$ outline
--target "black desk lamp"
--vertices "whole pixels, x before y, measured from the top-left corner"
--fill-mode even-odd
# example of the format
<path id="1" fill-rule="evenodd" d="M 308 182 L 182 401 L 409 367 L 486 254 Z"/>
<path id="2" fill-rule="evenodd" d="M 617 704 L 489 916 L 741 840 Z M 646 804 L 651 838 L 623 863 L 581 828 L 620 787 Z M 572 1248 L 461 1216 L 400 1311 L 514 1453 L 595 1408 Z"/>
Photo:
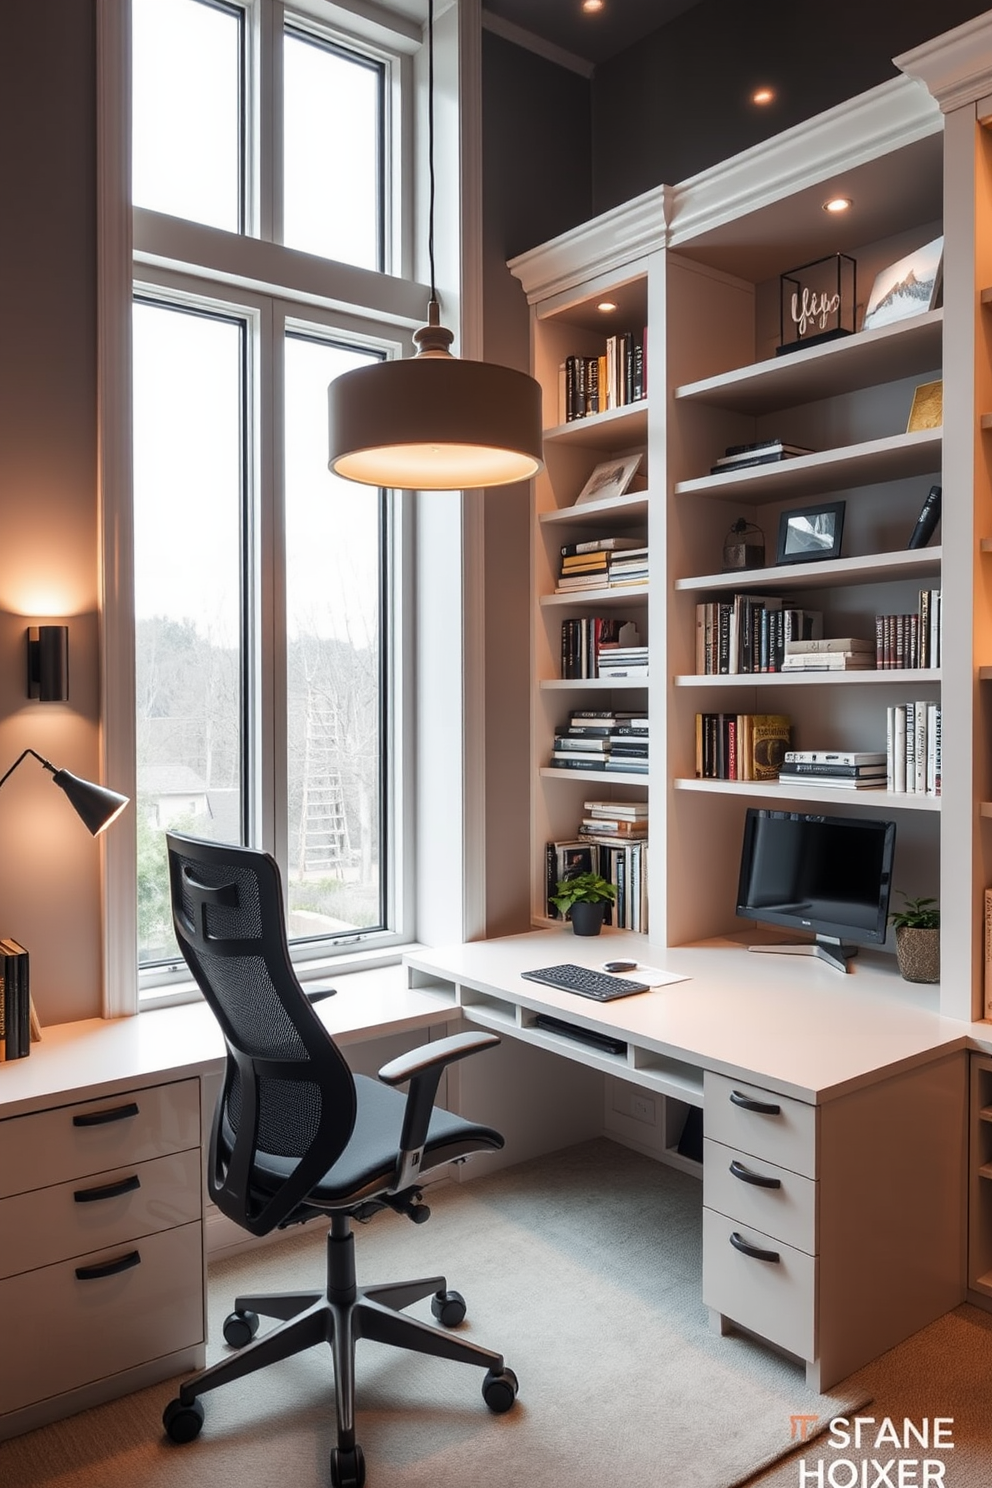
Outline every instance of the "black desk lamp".
<path id="1" fill-rule="evenodd" d="M 0 788 L 29 754 L 53 775 L 53 782 L 62 789 L 77 814 L 94 836 L 99 835 L 119 816 L 129 802 L 129 798 L 110 789 L 77 777 L 67 770 L 56 767 L 31 748 L 26 748 L 14 763 L 0 778 Z"/>

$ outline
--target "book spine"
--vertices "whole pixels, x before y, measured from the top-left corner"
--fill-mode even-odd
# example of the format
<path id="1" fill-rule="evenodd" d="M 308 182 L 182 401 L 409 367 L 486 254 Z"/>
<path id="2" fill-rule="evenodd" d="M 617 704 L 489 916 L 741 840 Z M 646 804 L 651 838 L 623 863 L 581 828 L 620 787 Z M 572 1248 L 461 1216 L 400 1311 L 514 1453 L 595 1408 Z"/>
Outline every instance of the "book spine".
<path id="1" fill-rule="evenodd" d="M 992 888 L 985 888 L 984 893 L 984 1015 L 986 1019 L 992 1019 Z"/>
<path id="2" fill-rule="evenodd" d="M 886 710 L 886 789 L 891 792 L 895 789 L 894 751 L 895 747 L 895 710 L 894 705 L 889 705 Z"/>
<path id="3" fill-rule="evenodd" d="M 906 740 L 907 720 L 905 703 L 894 706 L 894 784 L 893 789 L 898 793 L 905 793 L 907 788 L 906 783 Z"/>
<path id="4" fill-rule="evenodd" d="M 924 796 L 927 792 L 927 762 L 928 750 L 927 729 L 928 707 L 926 701 L 917 701 L 914 706 L 916 725 L 915 764 L 915 792 Z"/>

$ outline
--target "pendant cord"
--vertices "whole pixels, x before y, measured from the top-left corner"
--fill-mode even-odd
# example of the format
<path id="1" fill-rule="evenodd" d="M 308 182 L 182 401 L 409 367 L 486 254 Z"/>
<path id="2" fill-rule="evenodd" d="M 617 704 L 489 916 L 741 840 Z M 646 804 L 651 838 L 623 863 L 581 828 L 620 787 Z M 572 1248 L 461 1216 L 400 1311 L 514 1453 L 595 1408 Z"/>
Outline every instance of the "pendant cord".
<path id="1" fill-rule="evenodd" d="M 429 190 L 428 251 L 429 259 L 430 301 L 436 303 L 434 232 L 435 200 L 434 129 L 434 0 L 428 0 L 428 156 Z"/>

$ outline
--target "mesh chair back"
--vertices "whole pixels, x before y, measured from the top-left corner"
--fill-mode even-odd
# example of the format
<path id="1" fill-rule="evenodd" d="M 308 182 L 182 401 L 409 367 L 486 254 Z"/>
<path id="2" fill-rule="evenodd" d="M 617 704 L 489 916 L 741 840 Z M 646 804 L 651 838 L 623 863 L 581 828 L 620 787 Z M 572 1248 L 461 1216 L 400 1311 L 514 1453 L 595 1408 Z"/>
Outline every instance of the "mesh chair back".
<path id="1" fill-rule="evenodd" d="M 292 1217 L 316 1182 L 339 1159 L 353 1132 L 357 1104 L 354 1077 L 299 986 L 289 955 L 278 866 L 268 853 L 167 833 L 174 927 L 183 956 L 224 1032 L 228 1062 L 211 1138 L 208 1184 L 211 1196 L 222 1211 L 253 1234 L 264 1234 Z M 257 1152 L 281 1159 L 286 1177 L 274 1193 L 270 1174 L 263 1186 L 254 1159 Z"/>

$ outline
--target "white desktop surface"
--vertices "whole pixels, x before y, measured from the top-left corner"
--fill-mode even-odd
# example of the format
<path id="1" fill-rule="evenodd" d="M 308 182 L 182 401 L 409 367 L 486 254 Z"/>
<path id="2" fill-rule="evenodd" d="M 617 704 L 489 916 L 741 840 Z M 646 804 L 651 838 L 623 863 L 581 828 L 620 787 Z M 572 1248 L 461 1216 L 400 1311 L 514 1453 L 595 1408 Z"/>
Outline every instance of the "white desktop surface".
<path id="1" fill-rule="evenodd" d="M 93 1019 L 47 1027 L 27 1058 L 0 1064 L 0 1111 L 4 1119 L 46 1107 L 61 1093 L 74 1100 L 89 1086 L 104 1095 L 171 1078 L 181 1079 L 221 1070 L 225 1047 L 219 1026 L 205 1003 L 198 1002 L 144 1012 L 136 1016 L 111 1020 Z M 315 1012 L 342 1047 L 387 1033 L 391 1035 L 429 1027 L 453 1015 L 450 1005 L 430 992 L 406 988 L 402 967 L 393 966 L 328 978 L 337 989 L 336 994 L 315 1004 Z"/>
<path id="2" fill-rule="evenodd" d="M 754 954 L 730 939 L 671 949 L 650 945 L 643 938 L 618 932 L 594 938 L 576 937 L 567 930 L 550 929 L 499 939 L 436 948 L 407 955 L 406 964 L 421 973 L 445 978 L 475 990 L 613 1034 L 670 1058 L 745 1080 L 757 1078 L 782 1093 L 818 1105 L 878 1080 L 881 1070 L 892 1075 L 950 1053 L 987 1042 L 989 1027 L 950 1020 L 920 1005 L 919 991 L 901 980 L 893 958 L 863 953 L 846 976 L 814 958 Z M 624 956 L 687 978 L 655 990 L 604 1004 L 521 978 L 522 971 L 568 962 L 600 968 L 603 961 Z M 624 974 L 636 980 L 636 969 Z"/>

